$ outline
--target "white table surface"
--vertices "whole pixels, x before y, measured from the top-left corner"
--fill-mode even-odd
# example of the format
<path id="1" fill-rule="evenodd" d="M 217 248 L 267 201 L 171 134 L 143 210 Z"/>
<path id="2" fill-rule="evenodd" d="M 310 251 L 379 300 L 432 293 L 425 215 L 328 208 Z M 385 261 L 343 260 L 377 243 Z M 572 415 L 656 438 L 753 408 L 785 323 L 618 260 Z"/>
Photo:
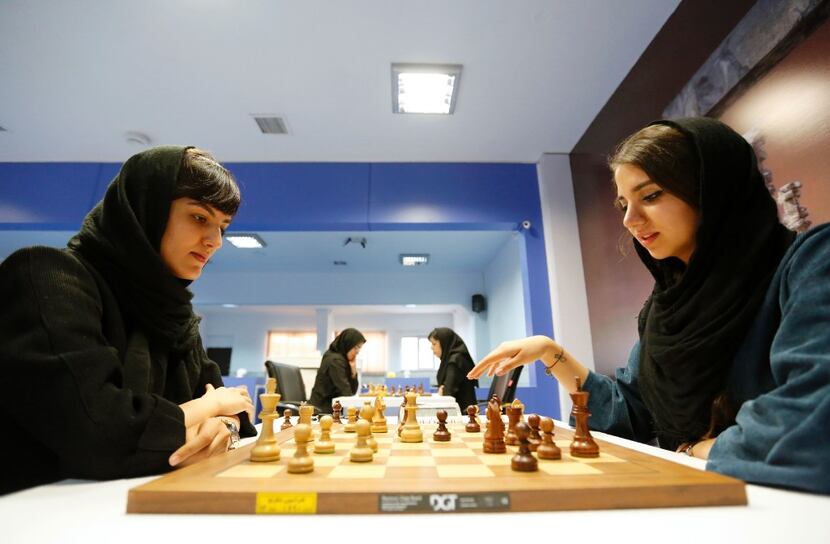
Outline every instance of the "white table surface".
<path id="1" fill-rule="evenodd" d="M 39 487 L 0 497 L 0 542 L 5 544 L 67 542 L 101 543 L 186 544 L 282 541 L 296 537 L 315 542 L 368 544 L 379 538 L 396 542 L 425 542 L 440 535 L 439 541 L 467 537 L 470 541 L 517 544 L 572 542 L 610 544 L 625 542 L 656 543 L 798 543 L 830 543 L 830 497 L 747 485 L 749 505 L 745 507 L 714 507 L 518 513 L 302 516 L 182 515 L 126 514 L 127 491 L 154 478 L 147 477 L 106 482 L 68 481 Z M 592 431 L 599 438 L 702 469 L 702 461 Z"/>

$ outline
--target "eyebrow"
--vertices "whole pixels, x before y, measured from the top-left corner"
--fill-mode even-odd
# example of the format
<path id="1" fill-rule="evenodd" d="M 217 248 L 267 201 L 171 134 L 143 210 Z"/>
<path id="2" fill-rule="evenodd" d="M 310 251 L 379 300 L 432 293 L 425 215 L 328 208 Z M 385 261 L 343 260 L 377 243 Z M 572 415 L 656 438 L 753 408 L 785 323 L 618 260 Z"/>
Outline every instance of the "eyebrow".
<path id="1" fill-rule="evenodd" d="M 215 219 L 216 215 L 212 207 L 202 202 L 196 200 L 192 200 L 188 204 L 197 206 L 203 209 L 213 217 L 214 217 Z M 227 218 L 223 220 L 223 223 L 229 225 L 232 219 Z"/>
<path id="2" fill-rule="evenodd" d="M 635 186 L 632 190 L 632 192 L 636 192 L 645 187 L 651 184 L 655 184 L 657 183 L 652 180 L 648 179 L 644 181 Z M 623 197 L 619 194 L 614 201 L 614 203 L 618 203 Z"/>

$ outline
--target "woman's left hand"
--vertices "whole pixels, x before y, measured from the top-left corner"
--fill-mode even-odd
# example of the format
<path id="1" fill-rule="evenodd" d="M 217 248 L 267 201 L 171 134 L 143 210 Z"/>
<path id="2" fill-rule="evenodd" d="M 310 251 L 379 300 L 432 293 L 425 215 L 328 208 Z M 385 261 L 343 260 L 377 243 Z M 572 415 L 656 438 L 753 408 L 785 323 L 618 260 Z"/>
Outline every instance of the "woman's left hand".
<path id="1" fill-rule="evenodd" d="M 185 444 L 173 453 L 169 459 L 170 466 L 186 466 L 211 456 L 226 452 L 229 446 L 230 432 L 221 418 L 213 417 L 194 427 L 187 429 Z"/>

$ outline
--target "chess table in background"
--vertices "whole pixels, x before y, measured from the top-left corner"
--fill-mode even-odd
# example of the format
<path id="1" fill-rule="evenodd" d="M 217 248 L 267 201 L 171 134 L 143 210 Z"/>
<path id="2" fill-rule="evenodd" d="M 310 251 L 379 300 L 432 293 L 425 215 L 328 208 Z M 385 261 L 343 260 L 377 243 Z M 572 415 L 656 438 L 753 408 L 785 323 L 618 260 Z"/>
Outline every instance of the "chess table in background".
<path id="1" fill-rule="evenodd" d="M 281 449 L 280 461 L 258 464 L 249 460 L 253 444 L 178 470 L 129 491 L 127 511 L 131 513 L 223 513 L 246 514 L 305 513 L 338 514 L 572 510 L 682 506 L 746 505 L 744 482 L 711 472 L 704 472 L 599 440 L 601 455 L 593 459 L 571 458 L 568 452 L 572 431 L 556 429 L 556 443 L 562 450 L 562 460 L 539 460 L 539 472 L 524 473 L 512 471 L 509 463 L 517 448 L 508 446 L 506 454 L 483 454 L 482 447 L 483 433 L 467 433 L 458 418 L 449 427 L 453 437 L 448 443 L 431 440 L 436 424 L 423 424 L 424 443 L 401 443 L 392 424 L 389 433 L 374 435 L 380 449 L 370 463 L 350 463 L 349 453 L 356 441 L 355 433 L 344 433 L 341 425 L 333 426 L 335 454 L 313 454 L 314 472 L 307 474 L 288 474 L 288 459 L 294 455 L 293 427 L 277 434 Z M 319 436 L 319 427 L 315 426 L 315 436 Z"/>

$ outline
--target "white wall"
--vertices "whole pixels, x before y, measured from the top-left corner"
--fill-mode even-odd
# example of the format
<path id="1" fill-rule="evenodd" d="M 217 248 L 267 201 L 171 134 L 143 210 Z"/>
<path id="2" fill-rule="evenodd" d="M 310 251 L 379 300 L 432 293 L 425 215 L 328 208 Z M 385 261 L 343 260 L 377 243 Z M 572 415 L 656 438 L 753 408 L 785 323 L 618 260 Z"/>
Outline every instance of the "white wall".
<path id="1" fill-rule="evenodd" d="M 411 271 L 413 273 L 292 273 L 280 272 L 258 273 L 232 273 L 210 272 L 203 275 L 192 287 L 195 304 L 219 304 L 223 303 L 265 305 L 269 304 L 288 305 L 315 305 L 320 306 L 339 305 L 404 304 L 458 304 L 468 307 L 472 294 L 482 292 L 483 278 L 481 272 L 435 273 Z"/>
<path id="2" fill-rule="evenodd" d="M 488 351 L 502 342 L 527 336 L 525 308 L 525 292 L 522 271 L 522 255 L 521 246 L 524 242 L 520 234 L 516 235 L 506 242 L 486 268 L 484 274 L 484 283 L 487 296 L 486 326 Z M 529 384 L 529 372 L 523 372 L 518 385 L 525 386 Z M 478 357 L 483 357 L 488 352 L 482 352 Z"/>
<path id="3" fill-rule="evenodd" d="M 549 279 L 553 320 L 554 336 L 570 353 L 591 370 L 595 369 L 594 362 L 580 242 L 569 157 L 564 154 L 544 154 L 537 166 Z M 570 398 L 560 386 L 560 406 L 563 416 L 570 413 L 571 407 Z"/>
<path id="4" fill-rule="evenodd" d="M 213 306 L 197 306 L 195 311 L 203 317 L 201 329 L 205 347 L 232 347 L 231 375 L 241 368 L 254 373 L 264 372 L 263 364 L 267 354 L 267 335 L 270 330 L 317 330 L 320 307 L 261 308 L 253 307 L 225 308 Z M 465 333 L 464 318 L 466 311 L 458 307 L 450 311 L 439 313 L 417 313 L 383 312 L 375 309 L 362 313 L 352 308 L 346 310 L 330 309 L 331 330 L 341 330 L 350 326 L 365 331 L 382 331 L 387 333 L 387 370 L 397 372 L 401 370 L 400 342 L 402 336 L 426 336 L 434 327 L 449 327 Z M 313 361 L 300 361 L 301 366 L 313 367 L 319 365 L 319 358 Z"/>
<path id="5" fill-rule="evenodd" d="M 400 349 L 402 336 L 426 336 L 435 327 L 454 327 L 453 313 L 437 314 L 380 314 L 376 313 L 366 314 L 352 314 L 338 315 L 335 311 L 333 322 L 336 330 L 352 327 L 362 331 L 372 331 L 387 332 L 387 371 L 399 373 L 401 369 L 401 356 Z"/>

